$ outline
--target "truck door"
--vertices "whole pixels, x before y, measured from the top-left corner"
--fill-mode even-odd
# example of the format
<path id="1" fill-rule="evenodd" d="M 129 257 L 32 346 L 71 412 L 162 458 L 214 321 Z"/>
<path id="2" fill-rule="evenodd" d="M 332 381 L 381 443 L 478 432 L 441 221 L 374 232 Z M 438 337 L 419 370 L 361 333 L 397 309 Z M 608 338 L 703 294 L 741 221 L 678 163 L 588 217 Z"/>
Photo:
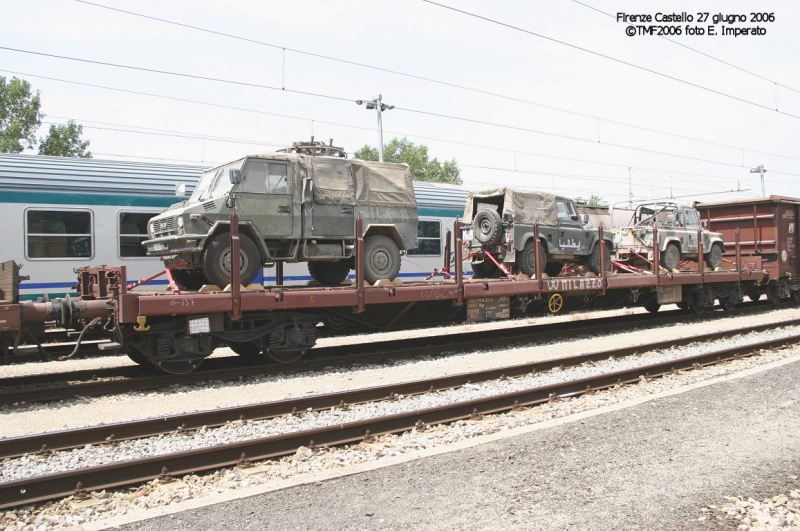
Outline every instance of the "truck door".
<path id="1" fill-rule="evenodd" d="M 248 159 L 242 170 L 242 180 L 236 205 L 240 220 L 252 222 L 265 240 L 277 236 L 292 236 L 293 221 L 291 180 L 289 178 L 288 163 L 255 159 Z"/>
<path id="2" fill-rule="evenodd" d="M 589 250 L 583 249 L 585 242 L 584 232 L 582 226 L 578 213 L 573 203 L 566 201 L 556 200 L 557 215 L 559 224 L 558 252 L 562 254 L 588 254 Z"/>
<path id="3" fill-rule="evenodd" d="M 313 202 L 304 204 L 304 238 L 320 238 L 351 239 L 355 237 L 355 191 L 353 175 L 349 161 L 343 160 L 318 160 L 312 159 Z"/>

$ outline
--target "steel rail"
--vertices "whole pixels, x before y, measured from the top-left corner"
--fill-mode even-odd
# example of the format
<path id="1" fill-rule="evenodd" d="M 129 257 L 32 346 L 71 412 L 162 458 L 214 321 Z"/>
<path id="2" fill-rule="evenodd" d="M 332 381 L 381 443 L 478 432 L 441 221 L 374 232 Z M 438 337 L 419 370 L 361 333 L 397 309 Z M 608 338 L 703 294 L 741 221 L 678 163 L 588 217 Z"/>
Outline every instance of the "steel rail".
<path id="1" fill-rule="evenodd" d="M 79 481 L 86 490 L 97 490 L 143 482 L 159 477 L 165 467 L 172 475 L 183 475 L 237 464 L 244 453 L 250 459 L 257 460 L 294 454 L 299 446 L 332 446 L 363 441 L 368 435 L 402 432 L 421 426 L 451 422 L 538 404 L 558 398 L 569 397 L 615 386 L 638 382 L 643 378 L 652 378 L 683 369 L 696 368 L 751 354 L 763 349 L 771 349 L 800 342 L 800 333 L 787 337 L 738 346 L 674 360 L 572 381 L 422 410 L 289 434 L 170 454 L 19 480 L 0 484 L 0 509 L 67 496 L 73 493 Z"/>
<path id="2" fill-rule="evenodd" d="M 703 315 L 689 316 L 677 310 L 667 317 L 655 317 L 649 314 L 601 318 L 590 327 L 570 322 L 548 325 L 546 330 L 536 330 L 543 327 L 539 325 L 397 340 L 393 340 L 315 349 L 314 357 L 291 364 L 250 364 L 205 371 L 197 371 L 182 375 L 144 375 L 134 379 L 99 380 L 103 371 L 89 370 L 66 373 L 0 379 L 0 388 L 18 387 L 10 390 L 0 391 L 0 404 L 30 403 L 69 399 L 78 396 L 95 396 L 156 389 L 178 384 L 187 385 L 213 380 L 236 380 L 243 377 L 275 375 L 281 373 L 319 370 L 331 366 L 345 366 L 357 363 L 381 362 L 392 358 L 442 354 L 442 349 L 470 351 L 562 337 L 567 332 L 571 335 L 605 334 L 615 330 L 634 328 L 638 325 L 659 326 L 688 318 L 702 319 Z M 106 377 L 125 376 L 125 369 L 137 371 L 137 367 L 118 367 L 105 371 Z M 77 384 L 71 383 L 35 387 L 42 382 L 56 382 L 73 381 L 80 378 L 91 379 Z M 367 353 L 343 356 L 356 348 L 370 349 Z M 728 314 L 719 314 L 720 318 Z"/>
<path id="3" fill-rule="evenodd" d="M 91 444 L 99 444 L 129 439 L 142 438 L 171 432 L 177 430 L 193 430 L 204 426 L 214 427 L 238 420 L 255 420 L 275 417 L 292 413 L 296 411 L 323 410 L 338 406 L 343 403 L 354 404 L 378 400 L 393 395 L 412 395 L 434 390 L 440 390 L 460 387 L 469 382 L 482 382 L 496 379 L 502 376 L 511 377 L 550 370 L 556 367 L 572 367 L 587 363 L 613 358 L 618 359 L 639 353 L 695 343 L 711 341 L 735 335 L 768 330 L 800 323 L 799 319 L 789 323 L 774 323 L 704 334 L 685 338 L 665 340 L 534 362 L 404 383 L 397 383 L 357 390 L 322 394 L 275 402 L 268 402 L 140 420 L 101 425 L 91 427 L 0 439 L 0 458 L 14 457 L 40 451 L 44 445 L 50 450 L 63 450 Z"/>

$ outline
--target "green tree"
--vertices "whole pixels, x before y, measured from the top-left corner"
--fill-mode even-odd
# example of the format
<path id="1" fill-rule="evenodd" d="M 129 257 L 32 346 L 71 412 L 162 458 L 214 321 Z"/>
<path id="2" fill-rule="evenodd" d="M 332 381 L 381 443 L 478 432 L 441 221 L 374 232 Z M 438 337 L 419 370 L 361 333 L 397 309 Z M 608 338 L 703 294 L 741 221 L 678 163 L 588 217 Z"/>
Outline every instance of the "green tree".
<path id="1" fill-rule="evenodd" d="M 76 123 L 70 119 L 66 125 L 51 125 L 47 137 L 41 139 L 41 143 L 39 149 L 39 154 L 44 155 L 68 157 L 92 158 L 91 152 L 87 151 L 90 141 L 88 140 L 82 141 L 80 137 L 82 133 L 82 125 Z"/>
<path id="2" fill-rule="evenodd" d="M 596 195 L 592 195 L 590 199 L 585 201 L 588 206 L 602 206 L 600 207 L 608 206 L 608 202 L 604 200 L 600 196 Z M 576 201 L 583 201 L 582 197 L 575 197 Z"/>
<path id="3" fill-rule="evenodd" d="M 13 77 L 8 83 L 5 77 L 0 76 L 0 152 L 7 153 L 18 153 L 27 147 L 32 149 L 37 143 L 35 133 L 41 124 L 41 120 L 44 116 L 40 110 L 40 92 L 32 93 L 30 84 L 26 81 Z"/>
<path id="4" fill-rule="evenodd" d="M 461 185 L 463 181 L 460 177 L 460 172 L 455 159 L 441 163 L 435 158 L 430 161 L 427 146 L 421 144 L 416 145 L 405 138 L 401 139 L 393 138 L 384 148 L 384 158 L 386 162 L 404 163 L 408 164 L 414 180 Z M 355 153 L 355 157 L 362 160 L 379 161 L 379 153 L 377 148 L 365 145 Z"/>

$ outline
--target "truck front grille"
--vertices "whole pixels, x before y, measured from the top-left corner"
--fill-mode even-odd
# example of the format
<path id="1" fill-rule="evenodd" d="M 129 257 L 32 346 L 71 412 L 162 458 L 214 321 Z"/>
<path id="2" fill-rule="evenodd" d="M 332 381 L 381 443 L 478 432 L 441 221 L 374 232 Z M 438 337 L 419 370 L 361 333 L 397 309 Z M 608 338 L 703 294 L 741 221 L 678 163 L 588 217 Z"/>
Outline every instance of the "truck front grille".
<path id="1" fill-rule="evenodd" d="M 158 238 L 175 234 L 175 217 L 171 217 L 167 218 L 159 219 L 153 221 L 153 232 L 154 238 Z"/>

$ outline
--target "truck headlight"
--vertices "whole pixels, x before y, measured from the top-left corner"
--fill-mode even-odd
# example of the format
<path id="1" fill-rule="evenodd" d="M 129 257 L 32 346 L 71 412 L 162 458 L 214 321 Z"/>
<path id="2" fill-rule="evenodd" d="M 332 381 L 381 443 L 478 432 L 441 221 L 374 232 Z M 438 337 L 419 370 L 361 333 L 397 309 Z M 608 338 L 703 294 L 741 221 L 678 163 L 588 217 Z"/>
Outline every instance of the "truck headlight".
<path id="1" fill-rule="evenodd" d="M 184 233 L 184 222 L 182 217 L 178 216 L 176 221 L 177 231 L 177 235 L 183 235 Z"/>

